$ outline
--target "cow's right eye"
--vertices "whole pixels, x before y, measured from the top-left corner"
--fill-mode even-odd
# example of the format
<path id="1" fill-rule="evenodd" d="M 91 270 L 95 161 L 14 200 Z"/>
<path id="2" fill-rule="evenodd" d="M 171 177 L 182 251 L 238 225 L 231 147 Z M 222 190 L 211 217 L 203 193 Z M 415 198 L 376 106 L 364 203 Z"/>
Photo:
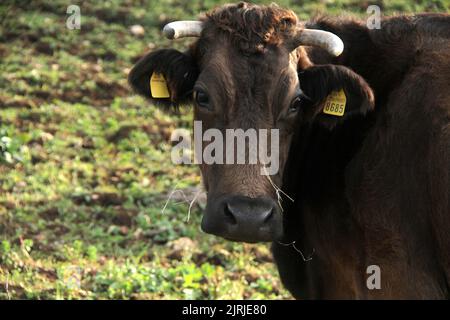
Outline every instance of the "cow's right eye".
<path id="1" fill-rule="evenodd" d="M 198 89 L 194 91 L 194 98 L 197 105 L 204 108 L 210 109 L 210 102 L 208 94 L 204 91 L 200 89 Z"/>

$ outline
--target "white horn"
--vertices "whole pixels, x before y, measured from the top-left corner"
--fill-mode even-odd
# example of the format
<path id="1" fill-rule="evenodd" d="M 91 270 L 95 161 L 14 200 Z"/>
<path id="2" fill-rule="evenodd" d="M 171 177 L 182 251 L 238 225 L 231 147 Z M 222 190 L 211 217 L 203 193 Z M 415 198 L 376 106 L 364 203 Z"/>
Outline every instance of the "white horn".
<path id="1" fill-rule="evenodd" d="M 163 30 L 163 34 L 169 39 L 174 39 L 186 37 L 199 37 L 203 29 L 203 23 L 199 21 L 177 21 L 166 24 Z"/>
<path id="2" fill-rule="evenodd" d="M 309 29 L 302 29 L 294 41 L 295 43 L 295 48 L 300 45 L 311 46 L 316 46 L 324 49 L 334 56 L 339 56 L 343 52 L 344 48 L 344 44 L 342 40 L 336 35 L 330 32 L 325 31 L 321 30 Z"/>

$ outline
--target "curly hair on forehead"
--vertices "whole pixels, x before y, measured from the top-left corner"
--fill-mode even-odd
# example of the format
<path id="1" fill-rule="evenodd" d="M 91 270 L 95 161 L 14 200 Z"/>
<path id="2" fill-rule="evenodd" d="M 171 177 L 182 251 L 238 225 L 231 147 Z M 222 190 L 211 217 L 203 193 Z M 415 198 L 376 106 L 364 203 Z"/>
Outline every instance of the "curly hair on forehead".
<path id="1" fill-rule="evenodd" d="M 282 43 L 284 39 L 290 35 L 295 31 L 298 20 L 294 12 L 280 8 L 275 4 L 267 6 L 261 6 L 242 2 L 237 4 L 231 4 L 219 7 L 207 13 L 203 19 L 208 27 L 213 26 L 218 29 L 229 33 L 233 40 L 243 52 L 248 54 L 263 53 L 267 45 L 278 45 Z"/>

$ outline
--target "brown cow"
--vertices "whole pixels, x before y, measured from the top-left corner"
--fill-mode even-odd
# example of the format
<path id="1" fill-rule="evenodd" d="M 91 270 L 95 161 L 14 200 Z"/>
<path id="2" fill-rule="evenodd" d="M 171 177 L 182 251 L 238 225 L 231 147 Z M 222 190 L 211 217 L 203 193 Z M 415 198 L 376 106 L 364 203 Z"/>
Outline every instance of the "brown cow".
<path id="1" fill-rule="evenodd" d="M 441 14 L 391 17 L 383 20 L 379 30 L 369 30 L 363 21 L 319 17 L 307 23 L 299 23 L 294 13 L 275 6 L 258 6 L 241 3 L 220 7 L 210 12 L 198 22 L 178 22 L 165 27 L 165 34 L 172 38 L 191 36 L 199 37 L 185 53 L 169 49 L 152 52 L 139 61 L 130 73 L 129 80 L 135 90 L 157 104 L 172 105 L 194 102 L 194 120 L 201 120 L 205 128 L 278 129 L 280 138 L 279 173 L 272 176 L 260 175 L 260 164 L 200 165 L 208 201 L 202 224 L 203 230 L 232 240 L 251 242 L 273 241 L 272 248 L 282 281 L 296 298 L 449 298 L 450 278 L 450 121 L 450 15 Z M 171 96 L 159 99 L 153 98 L 148 80 L 155 71 L 164 75 Z M 325 113 L 330 95 L 342 89 L 346 99 L 345 107 L 336 114 Z M 294 200 L 278 199 L 277 185 Z"/>

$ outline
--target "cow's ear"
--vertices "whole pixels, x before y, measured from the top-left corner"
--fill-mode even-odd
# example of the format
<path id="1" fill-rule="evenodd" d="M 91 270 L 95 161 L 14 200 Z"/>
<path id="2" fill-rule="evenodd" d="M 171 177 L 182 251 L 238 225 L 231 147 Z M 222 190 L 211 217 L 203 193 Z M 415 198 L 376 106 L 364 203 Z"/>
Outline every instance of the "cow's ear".
<path id="1" fill-rule="evenodd" d="M 133 89 L 139 94 L 147 98 L 156 104 L 177 106 L 189 102 L 192 96 L 192 90 L 198 75 L 198 70 L 195 62 L 192 56 L 188 53 L 182 53 L 173 49 L 162 49 L 150 53 L 140 59 L 132 69 L 129 74 L 128 80 Z"/>
<path id="2" fill-rule="evenodd" d="M 342 122 L 351 117 L 358 116 L 363 116 L 374 108 L 374 95 L 372 90 L 368 84 L 362 77 L 346 67 L 334 65 L 316 65 L 299 72 L 299 80 L 301 89 L 306 96 L 310 98 L 310 102 L 305 105 L 302 109 L 302 119 L 307 121 L 316 122 L 332 130 L 338 123 Z"/>

